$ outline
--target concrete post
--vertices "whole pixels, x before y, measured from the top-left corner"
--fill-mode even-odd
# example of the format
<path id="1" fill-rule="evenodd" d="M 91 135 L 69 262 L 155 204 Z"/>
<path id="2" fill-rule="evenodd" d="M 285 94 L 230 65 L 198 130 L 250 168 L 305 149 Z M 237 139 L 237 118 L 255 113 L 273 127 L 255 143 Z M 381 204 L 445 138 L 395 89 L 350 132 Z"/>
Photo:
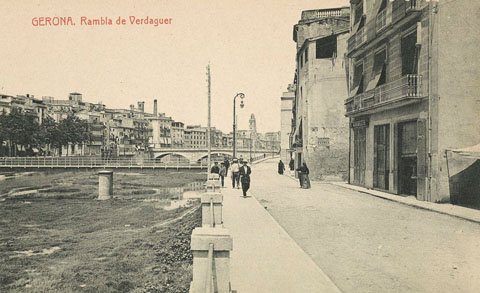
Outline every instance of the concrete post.
<path id="1" fill-rule="evenodd" d="M 98 200 L 104 200 L 111 199 L 111 198 L 113 194 L 113 171 L 104 170 L 99 172 L 98 171 L 99 179 L 98 196 Z"/>
<path id="2" fill-rule="evenodd" d="M 214 193 L 216 189 L 220 190 L 221 186 L 220 178 L 218 174 L 209 174 L 207 180 L 206 185 L 207 191 L 211 189 Z"/>
<path id="3" fill-rule="evenodd" d="M 208 286 L 209 289 L 213 281 L 213 292 L 225 293 L 230 292 L 230 252 L 233 247 L 233 241 L 227 229 L 219 227 L 214 228 L 206 227 L 198 227 L 193 230 L 191 240 L 191 248 L 193 256 L 193 280 L 190 287 L 190 292 L 197 293 L 205 293 Z M 209 257 L 209 249 L 211 252 L 213 247 L 213 252 Z"/>
<path id="4" fill-rule="evenodd" d="M 222 207 L 223 197 L 221 193 L 217 192 L 207 192 L 201 196 L 202 214 L 202 227 L 211 227 L 220 226 L 223 224 L 222 215 Z M 211 209 L 213 205 L 213 216 L 214 222 L 212 226 L 212 220 Z"/>

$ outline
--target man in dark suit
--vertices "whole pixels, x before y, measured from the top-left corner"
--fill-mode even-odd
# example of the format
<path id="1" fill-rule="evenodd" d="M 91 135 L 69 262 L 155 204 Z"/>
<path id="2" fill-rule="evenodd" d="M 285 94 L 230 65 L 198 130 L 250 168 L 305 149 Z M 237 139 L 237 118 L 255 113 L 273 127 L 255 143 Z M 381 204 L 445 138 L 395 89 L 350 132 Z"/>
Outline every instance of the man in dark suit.
<path id="1" fill-rule="evenodd" d="M 247 167 L 247 161 L 243 161 L 243 165 L 239 170 L 239 175 L 241 179 L 242 188 L 243 192 L 243 196 L 245 197 L 247 196 L 247 192 L 250 186 L 250 179 L 251 169 L 248 165 Z"/>

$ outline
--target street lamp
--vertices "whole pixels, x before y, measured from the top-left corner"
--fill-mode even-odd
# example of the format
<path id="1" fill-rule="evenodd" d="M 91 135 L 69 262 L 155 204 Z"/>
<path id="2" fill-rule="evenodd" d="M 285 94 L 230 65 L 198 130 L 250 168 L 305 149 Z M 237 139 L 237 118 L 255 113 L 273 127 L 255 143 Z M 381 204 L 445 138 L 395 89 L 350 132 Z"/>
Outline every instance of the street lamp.
<path id="1" fill-rule="evenodd" d="M 250 130 L 250 164 L 252 161 L 252 133 Z"/>
<path id="2" fill-rule="evenodd" d="M 244 103 L 243 100 L 245 97 L 246 96 L 242 93 L 237 93 L 233 100 L 233 158 L 237 157 L 236 156 L 236 98 L 239 97 L 241 98 L 240 107 L 242 108 L 244 107 Z"/>

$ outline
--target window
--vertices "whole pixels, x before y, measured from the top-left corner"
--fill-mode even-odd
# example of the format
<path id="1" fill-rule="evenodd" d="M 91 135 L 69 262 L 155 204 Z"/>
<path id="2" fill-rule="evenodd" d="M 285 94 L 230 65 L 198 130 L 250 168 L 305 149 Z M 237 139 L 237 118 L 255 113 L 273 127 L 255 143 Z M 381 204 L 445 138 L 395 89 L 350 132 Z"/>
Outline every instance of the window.
<path id="1" fill-rule="evenodd" d="M 355 12 L 354 24 L 358 23 L 362 17 L 363 15 L 363 2 L 364 1 L 360 2 L 356 5 L 354 10 Z"/>
<path id="2" fill-rule="evenodd" d="M 305 63 L 307 63 L 308 59 L 308 43 L 305 49 Z"/>
<path id="3" fill-rule="evenodd" d="M 357 63 L 354 68 L 353 81 L 353 87 L 351 88 L 357 88 L 357 92 L 354 94 L 362 93 L 363 91 L 363 63 L 361 62 Z"/>
<path id="4" fill-rule="evenodd" d="M 402 67 L 402 76 L 409 74 L 417 74 L 417 54 L 416 45 L 417 35 L 416 31 L 415 31 L 402 38 L 401 43 Z"/>
<path id="5" fill-rule="evenodd" d="M 387 0 L 382 0 L 378 2 L 377 1 L 376 6 L 377 11 L 376 22 L 376 30 L 377 32 L 386 26 L 386 14 Z"/>
<path id="6" fill-rule="evenodd" d="M 336 35 L 332 35 L 321 39 L 316 40 L 316 59 L 332 58 L 336 57 L 337 52 L 337 39 Z"/>
<path id="7" fill-rule="evenodd" d="M 386 49 L 382 49 L 382 50 L 376 53 L 374 59 L 374 69 L 375 79 L 378 79 L 375 86 L 378 86 L 386 83 L 386 61 L 387 57 L 386 53 Z"/>

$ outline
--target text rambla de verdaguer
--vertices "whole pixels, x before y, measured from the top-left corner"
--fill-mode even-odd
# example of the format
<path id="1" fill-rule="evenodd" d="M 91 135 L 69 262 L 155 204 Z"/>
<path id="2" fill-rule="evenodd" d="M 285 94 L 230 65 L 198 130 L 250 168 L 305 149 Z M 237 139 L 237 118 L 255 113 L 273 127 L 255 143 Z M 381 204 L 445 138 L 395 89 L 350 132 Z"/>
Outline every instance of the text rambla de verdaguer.
<path id="1" fill-rule="evenodd" d="M 80 18 L 75 21 L 73 17 L 42 16 L 32 18 L 32 26 L 74 26 L 78 24 L 82 26 L 98 26 L 121 25 L 151 25 L 156 27 L 160 25 L 172 24 L 172 18 L 160 18 L 145 16 L 147 17 L 140 17 L 134 16 L 122 17 L 120 16 L 116 18 L 105 17 L 91 18 L 84 16 L 78 17 Z"/>

